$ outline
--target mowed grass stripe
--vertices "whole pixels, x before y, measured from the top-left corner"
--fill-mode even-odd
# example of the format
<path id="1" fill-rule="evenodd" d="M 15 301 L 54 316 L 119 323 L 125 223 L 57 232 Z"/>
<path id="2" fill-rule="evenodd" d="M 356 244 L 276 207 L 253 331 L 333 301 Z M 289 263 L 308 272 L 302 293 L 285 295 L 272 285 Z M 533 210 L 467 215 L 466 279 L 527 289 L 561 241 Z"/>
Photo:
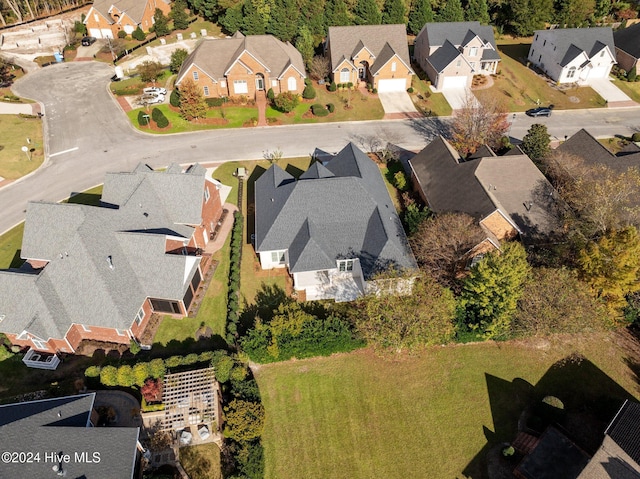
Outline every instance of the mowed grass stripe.
<path id="1" fill-rule="evenodd" d="M 483 429 L 495 430 L 485 374 L 493 375 L 509 384 L 518 377 L 535 385 L 555 362 L 575 352 L 583 354 L 598 367 L 633 394 L 638 395 L 638 386 L 624 361 L 624 354 L 608 335 L 571 341 L 556 338 L 552 344 L 493 343 L 436 348 L 397 360 L 381 359 L 368 350 L 328 357 L 260 366 L 256 373 L 267 415 L 264 437 L 267 479 L 306 478 L 448 478 L 461 477 L 463 471 L 487 443 Z M 494 443 L 513 439 L 519 413 L 525 405 L 523 397 L 505 396 L 494 402 L 494 409 L 500 416 L 500 434 L 493 438 Z"/>

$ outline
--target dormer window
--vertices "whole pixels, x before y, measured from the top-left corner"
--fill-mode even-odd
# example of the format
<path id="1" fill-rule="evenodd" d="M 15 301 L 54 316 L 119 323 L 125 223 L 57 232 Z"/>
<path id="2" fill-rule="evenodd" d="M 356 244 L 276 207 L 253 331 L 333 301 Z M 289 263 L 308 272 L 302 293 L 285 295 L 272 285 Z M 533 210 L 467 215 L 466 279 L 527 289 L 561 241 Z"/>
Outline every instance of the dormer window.
<path id="1" fill-rule="evenodd" d="M 478 47 L 471 47 L 470 50 L 470 56 L 472 57 L 476 57 L 478 54 Z"/>
<path id="2" fill-rule="evenodd" d="M 396 62 L 392 62 L 391 65 L 391 71 L 394 72 L 397 70 L 397 64 Z"/>
<path id="3" fill-rule="evenodd" d="M 605 52 L 603 51 L 605 50 L 601 51 L 600 56 L 601 57 L 603 57 Z"/>
<path id="4" fill-rule="evenodd" d="M 354 263 L 357 260 L 353 259 L 348 259 L 344 260 L 338 260 L 338 270 L 341 272 L 349 272 L 353 271 L 353 267 Z"/>

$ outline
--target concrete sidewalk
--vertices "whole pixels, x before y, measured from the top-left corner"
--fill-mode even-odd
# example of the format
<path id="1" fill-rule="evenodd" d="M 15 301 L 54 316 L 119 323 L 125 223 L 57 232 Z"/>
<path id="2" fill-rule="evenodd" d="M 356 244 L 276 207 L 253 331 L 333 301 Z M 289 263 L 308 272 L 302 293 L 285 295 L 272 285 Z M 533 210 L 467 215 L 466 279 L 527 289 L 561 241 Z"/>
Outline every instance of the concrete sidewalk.
<path id="1" fill-rule="evenodd" d="M 14 115 L 23 114 L 32 115 L 37 113 L 32 106 L 37 106 L 37 104 L 14 103 L 4 102 L 0 101 L 0 114 L 9 114 Z"/>

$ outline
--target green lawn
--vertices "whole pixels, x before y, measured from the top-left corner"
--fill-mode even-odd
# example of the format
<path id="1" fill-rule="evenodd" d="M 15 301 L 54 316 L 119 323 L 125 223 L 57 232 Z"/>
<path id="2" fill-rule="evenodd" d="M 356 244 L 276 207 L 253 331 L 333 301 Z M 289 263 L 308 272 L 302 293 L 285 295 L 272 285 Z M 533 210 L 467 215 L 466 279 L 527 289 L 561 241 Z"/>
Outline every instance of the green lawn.
<path id="1" fill-rule="evenodd" d="M 546 78 L 536 74 L 522 63 L 527 57 L 531 42 L 524 39 L 517 40 L 499 40 L 498 47 L 502 59 L 498 67 L 499 74 L 494 79 L 494 84 L 491 88 L 480 90 L 474 90 L 474 94 L 480 102 L 485 102 L 496 98 L 504 103 L 510 111 L 524 111 L 536 106 L 538 99 L 541 105 L 553 104 L 556 109 L 578 109 L 604 107 L 605 103 L 604 99 L 589 87 L 582 87 L 561 91 L 549 86 Z"/>
<path id="2" fill-rule="evenodd" d="M 614 79 L 613 83 L 625 93 L 633 100 L 640 103 L 640 82 L 632 82 L 622 81 L 618 79 Z"/>
<path id="3" fill-rule="evenodd" d="M 20 258 L 20 253 L 24 229 L 24 222 L 18 225 L 4 234 L 0 236 L 0 269 L 7 269 L 11 267 L 18 267 L 22 264 L 22 260 Z"/>
<path id="4" fill-rule="evenodd" d="M 410 94 L 412 100 L 417 109 L 426 115 L 449 116 L 452 114 L 452 110 L 442 93 L 435 93 L 431 91 L 429 87 L 430 83 L 426 75 L 421 72 L 419 76 L 414 76 L 412 80 L 412 87 L 415 91 Z"/>
<path id="5" fill-rule="evenodd" d="M 332 478 L 366 479 L 376 477 L 409 479 L 461 477 L 464 470 L 469 477 L 482 478 L 480 461 L 473 459 L 487 443 L 483 426 L 494 443 L 512 440 L 519 414 L 526 403 L 522 390 L 523 380 L 535 385 L 554 363 L 575 353 L 580 353 L 636 397 L 640 397 L 637 377 L 626 364 L 628 352 L 615 344 L 615 334 L 588 338 L 568 337 L 524 342 L 484 343 L 431 348 L 415 355 L 382 359 L 367 349 L 348 354 L 258 366 L 255 371 L 266 411 L 266 423 L 263 437 L 267 479 Z M 551 393 L 561 398 L 566 404 L 586 396 L 611 395 L 615 388 L 587 362 L 566 361 L 565 368 L 554 369 L 535 392 L 540 395 Z M 488 387 L 493 392 L 490 404 Z"/>
<path id="6" fill-rule="evenodd" d="M 194 479 L 221 479 L 222 475 L 220 467 L 220 450 L 217 445 L 213 444 L 207 444 L 194 446 L 184 447 L 180 449 L 180 453 L 179 460 L 187 473 L 189 478 Z"/>
<path id="7" fill-rule="evenodd" d="M 2 134 L 0 140 L 0 177 L 8 179 L 17 179 L 37 169 L 44 162 L 44 156 L 42 130 L 42 123 L 41 119 L 23 118 L 17 115 L 0 115 L 0 130 Z M 30 151 L 26 153 L 21 150 L 26 146 Z M 27 143 L 27 137 L 32 141 Z"/>

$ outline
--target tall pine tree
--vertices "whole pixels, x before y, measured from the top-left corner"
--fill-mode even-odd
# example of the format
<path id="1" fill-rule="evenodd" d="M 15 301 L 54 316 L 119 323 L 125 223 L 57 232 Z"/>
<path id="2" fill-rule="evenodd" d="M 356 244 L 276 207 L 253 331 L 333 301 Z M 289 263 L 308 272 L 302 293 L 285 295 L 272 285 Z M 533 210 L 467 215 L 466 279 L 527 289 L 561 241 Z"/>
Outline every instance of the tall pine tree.
<path id="1" fill-rule="evenodd" d="M 416 0 L 411 9 L 409 15 L 408 29 L 412 34 L 417 35 L 426 23 L 433 22 L 434 20 L 434 16 L 430 0 Z"/>
<path id="2" fill-rule="evenodd" d="M 260 13 L 257 9 L 252 0 L 245 0 L 243 10 L 243 25 L 242 29 L 245 34 L 250 35 L 257 35 L 264 34 L 266 30 L 263 16 Z"/>
<path id="3" fill-rule="evenodd" d="M 464 21 L 464 11 L 461 4 L 461 0 L 448 0 L 442 7 L 439 11 L 436 17 L 436 22 L 459 22 Z"/>
<path id="4" fill-rule="evenodd" d="M 327 0 L 326 8 L 327 21 L 326 23 L 328 27 L 331 26 L 344 26 L 353 25 L 347 9 L 347 6 L 344 0 Z"/>
<path id="5" fill-rule="evenodd" d="M 296 34 L 298 22 L 299 12 L 295 0 L 276 0 L 271 10 L 269 22 L 267 28 L 267 32 L 275 36 L 284 42 L 292 42 Z"/>
<path id="6" fill-rule="evenodd" d="M 403 0 L 385 0 L 383 7 L 382 20 L 382 24 L 402 24 L 406 23 L 405 14 L 405 6 Z"/>
<path id="7" fill-rule="evenodd" d="M 467 6 L 465 10 L 465 19 L 468 21 L 478 21 L 483 25 L 487 25 L 490 23 L 490 19 L 487 2 L 486 0 L 469 0 Z"/>
<path id="8" fill-rule="evenodd" d="M 314 54 L 314 40 L 309 28 L 305 24 L 299 28 L 295 43 L 296 48 L 300 52 L 305 63 L 306 68 L 309 70 Z"/>
<path id="9" fill-rule="evenodd" d="M 358 25 L 377 25 L 381 24 L 382 18 L 380 11 L 375 0 L 358 0 L 354 8 L 355 22 Z"/>

